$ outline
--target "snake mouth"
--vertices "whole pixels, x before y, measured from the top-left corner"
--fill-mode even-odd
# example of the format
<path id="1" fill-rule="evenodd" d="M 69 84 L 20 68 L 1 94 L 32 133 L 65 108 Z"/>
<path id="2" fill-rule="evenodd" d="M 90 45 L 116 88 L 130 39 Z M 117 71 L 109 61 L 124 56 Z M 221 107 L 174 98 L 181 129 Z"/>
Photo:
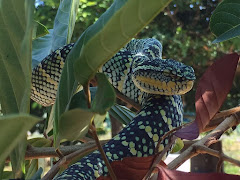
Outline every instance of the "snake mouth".
<path id="1" fill-rule="evenodd" d="M 132 76 L 132 79 L 135 85 L 141 90 L 145 92 L 153 94 L 168 95 L 181 95 L 186 93 L 192 89 L 194 82 L 193 80 L 184 80 L 180 82 L 172 81 L 167 81 L 169 82 L 163 81 L 162 81 L 151 78 L 140 76 Z"/>
<path id="2" fill-rule="evenodd" d="M 133 69 L 132 74 L 132 79 L 135 85 L 141 90 L 145 92 L 153 94 L 168 95 L 181 95 L 186 93 L 192 89 L 195 78 L 194 70 L 191 67 L 179 62 L 178 62 L 174 60 L 160 60 L 156 61 L 146 62 L 146 64 L 140 64 Z"/>

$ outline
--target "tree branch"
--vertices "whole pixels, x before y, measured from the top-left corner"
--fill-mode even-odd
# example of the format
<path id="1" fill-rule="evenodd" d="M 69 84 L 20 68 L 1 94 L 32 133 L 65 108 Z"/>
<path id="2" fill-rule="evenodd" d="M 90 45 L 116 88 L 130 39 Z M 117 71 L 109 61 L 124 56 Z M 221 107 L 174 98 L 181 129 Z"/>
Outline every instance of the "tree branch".
<path id="1" fill-rule="evenodd" d="M 25 160 L 28 160 L 42 158 L 54 157 L 58 157 L 58 155 L 55 150 L 55 148 L 51 147 L 35 147 L 31 146 L 27 148 L 25 155 Z M 89 142 L 79 145 L 64 146 L 59 148 L 59 149 L 64 156 L 65 156 L 74 152 L 79 151 L 77 150 L 82 151 L 82 150 L 90 148 L 90 149 L 94 148 L 96 148 L 92 150 L 96 150 L 97 148 L 95 141 L 89 141 Z M 102 145 L 109 141 L 108 140 L 104 140 L 100 142 Z M 9 156 L 6 160 L 6 162 L 9 162 L 10 160 Z"/>
<path id="2" fill-rule="evenodd" d="M 53 179 L 56 174 L 57 174 L 61 167 L 62 167 L 66 168 L 69 164 L 75 160 L 76 160 L 80 157 L 84 156 L 97 149 L 97 147 L 95 143 L 94 145 L 90 146 L 87 148 L 83 148 L 72 153 L 65 156 L 56 163 L 47 173 L 42 179 L 42 180 L 46 180 Z"/>
<path id="3" fill-rule="evenodd" d="M 217 113 L 207 126 L 205 128 L 203 131 L 206 132 L 214 129 L 221 123 L 225 120 L 225 118 L 233 114 L 236 114 L 240 116 L 240 106 L 233 108 L 219 112 L 220 113 Z"/>
<path id="4" fill-rule="evenodd" d="M 197 148 L 197 152 L 200 153 L 206 153 L 219 158 L 220 159 L 224 161 L 227 161 L 231 163 L 240 167 L 240 161 L 239 161 L 228 156 L 223 153 L 212 149 L 205 146 L 198 146 Z"/>
<path id="5" fill-rule="evenodd" d="M 224 120 L 220 125 L 218 125 L 216 129 L 215 129 L 207 135 L 200 140 L 195 143 L 188 148 L 178 156 L 178 157 L 168 164 L 168 168 L 171 169 L 175 169 L 177 168 L 185 162 L 186 160 L 199 154 L 199 150 L 198 152 L 199 147 L 207 147 L 216 142 L 221 136 L 225 131 L 231 127 L 235 126 L 240 123 L 240 119 L 238 116 L 234 115 L 232 115 Z"/>

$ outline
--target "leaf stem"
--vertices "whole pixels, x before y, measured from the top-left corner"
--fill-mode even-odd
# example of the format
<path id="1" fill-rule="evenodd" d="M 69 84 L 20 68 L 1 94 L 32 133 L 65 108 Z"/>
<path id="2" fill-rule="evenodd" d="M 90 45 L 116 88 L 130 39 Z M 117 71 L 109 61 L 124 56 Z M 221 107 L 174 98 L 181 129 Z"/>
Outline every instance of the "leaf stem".
<path id="1" fill-rule="evenodd" d="M 112 180 L 117 180 L 116 175 L 115 175 L 113 170 L 109 162 L 103 149 L 98 138 L 95 126 L 94 127 L 94 123 L 92 123 L 89 128 L 90 131 L 95 141 L 99 151 L 100 151 L 102 157 L 108 169 L 109 173 L 109 174 Z"/>
<path id="2" fill-rule="evenodd" d="M 91 106 L 91 97 L 89 85 L 89 81 L 87 84 L 83 86 L 84 91 L 87 102 L 87 105 L 90 110 Z"/>

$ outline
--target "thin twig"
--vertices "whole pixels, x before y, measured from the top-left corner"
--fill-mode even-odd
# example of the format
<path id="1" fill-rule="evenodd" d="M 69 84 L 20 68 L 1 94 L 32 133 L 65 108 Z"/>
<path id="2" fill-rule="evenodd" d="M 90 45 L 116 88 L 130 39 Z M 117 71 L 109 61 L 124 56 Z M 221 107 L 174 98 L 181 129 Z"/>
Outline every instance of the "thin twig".
<path id="1" fill-rule="evenodd" d="M 59 148 L 55 150 L 57 154 L 60 159 L 64 157 L 64 156 L 60 149 Z"/>
<path id="2" fill-rule="evenodd" d="M 233 116 L 231 116 L 227 118 L 211 132 L 200 140 L 195 143 L 188 148 L 178 156 L 178 157 L 168 164 L 168 168 L 171 169 L 175 169 L 181 165 L 188 159 L 198 154 L 197 149 L 199 149 L 199 146 L 205 146 L 207 147 L 216 142 L 226 130 L 235 125 L 239 124 L 239 119 L 232 115 Z"/>
<path id="3" fill-rule="evenodd" d="M 205 146 L 198 146 L 197 148 L 197 152 L 200 153 L 206 153 L 213 156 L 217 157 L 223 160 L 223 161 L 227 161 L 235 165 L 240 167 L 240 161 L 239 161 L 228 156 L 223 153 L 212 149 Z"/>
<path id="4" fill-rule="evenodd" d="M 235 114 L 240 115 L 240 107 L 235 107 L 237 108 L 233 108 L 226 110 L 222 111 L 216 114 L 214 117 L 204 129 L 203 132 L 206 132 L 214 129 L 221 123 L 225 120 L 225 118 L 231 115 Z"/>
<path id="5" fill-rule="evenodd" d="M 160 138 L 157 145 L 155 149 L 155 153 L 157 153 L 160 145 L 163 140 L 170 135 L 180 129 L 190 124 L 191 123 L 193 123 L 191 122 L 189 123 L 187 123 L 173 129 L 169 131 Z"/>
<path id="6" fill-rule="evenodd" d="M 221 111 L 215 115 L 213 119 L 219 119 L 217 118 L 227 117 L 240 111 L 240 106 L 239 106 L 237 107 L 236 107 L 226 110 Z"/>
<path id="7" fill-rule="evenodd" d="M 88 107 L 90 110 L 91 106 L 91 96 L 89 86 L 89 81 L 87 84 L 83 86 L 84 91 L 87 102 Z"/>
<path id="8" fill-rule="evenodd" d="M 107 166 L 109 173 L 109 174 L 112 179 L 113 180 L 117 180 L 116 175 L 115 175 L 113 170 L 109 162 L 103 149 L 98 138 L 95 126 L 92 123 L 89 128 L 90 131 L 93 137 L 94 138 L 97 145 L 98 149 L 99 150 L 104 161 L 106 166 Z"/>

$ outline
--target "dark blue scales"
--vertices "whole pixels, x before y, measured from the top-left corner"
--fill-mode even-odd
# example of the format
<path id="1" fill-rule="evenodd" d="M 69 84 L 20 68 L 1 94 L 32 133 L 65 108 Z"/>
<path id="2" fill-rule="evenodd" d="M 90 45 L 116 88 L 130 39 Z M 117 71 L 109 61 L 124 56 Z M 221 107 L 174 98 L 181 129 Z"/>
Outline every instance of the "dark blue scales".
<path id="1" fill-rule="evenodd" d="M 145 157 L 153 155 L 156 146 L 160 138 L 167 132 L 172 129 L 181 125 L 183 117 L 182 114 L 182 106 L 181 97 L 178 95 L 168 96 L 154 95 L 150 95 L 146 99 L 142 109 L 138 115 L 131 121 L 129 125 L 124 128 L 121 132 L 107 143 L 103 148 L 109 161 L 120 160 L 126 157 Z M 105 164 L 100 155 L 99 151 L 96 151 L 83 158 L 78 162 L 72 165 L 59 176 L 58 175 L 57 179 L 76 179 L 87 179 L 85 180 L 95 179 L 101 175 L 107 175 L 107 168 Z M 159 151 L 162 151 L 166 144 L 167 144 L 170 139 L 166 138 L 159 147 Z"/>
<path id="2" fill-rule="evenodd" d="M 106 74 L 111 84 L 123 94 L 137 103 L 142 104 L 142 109 L 132 121 L 116 136 L 107 143 L 103 148 L 109 161 L 121 160 L 125 157 L 146 157 L 154 154 L 154 150 L 160 138 L 169 131 L 181 125 L 183 117 L 182 112 L 182 103 L 180 94 L 184 94 L 192 88 L 192 84 L 195 78 L 194 72 L 192 68 L 174 60 L 162 60 L 162 45 L 157 39 L 137 39 L 131 41 L 104 65 L 100 71 Z M 83 158 L 78 162 L 72 165 L 60 175 L 56 179 L 95 179 L 102 175 L 107 175 L 107 169 L 98 150 Z M 158 151 L 162 151 L 169 140 L 167 137 L 160 145 Z"/>

